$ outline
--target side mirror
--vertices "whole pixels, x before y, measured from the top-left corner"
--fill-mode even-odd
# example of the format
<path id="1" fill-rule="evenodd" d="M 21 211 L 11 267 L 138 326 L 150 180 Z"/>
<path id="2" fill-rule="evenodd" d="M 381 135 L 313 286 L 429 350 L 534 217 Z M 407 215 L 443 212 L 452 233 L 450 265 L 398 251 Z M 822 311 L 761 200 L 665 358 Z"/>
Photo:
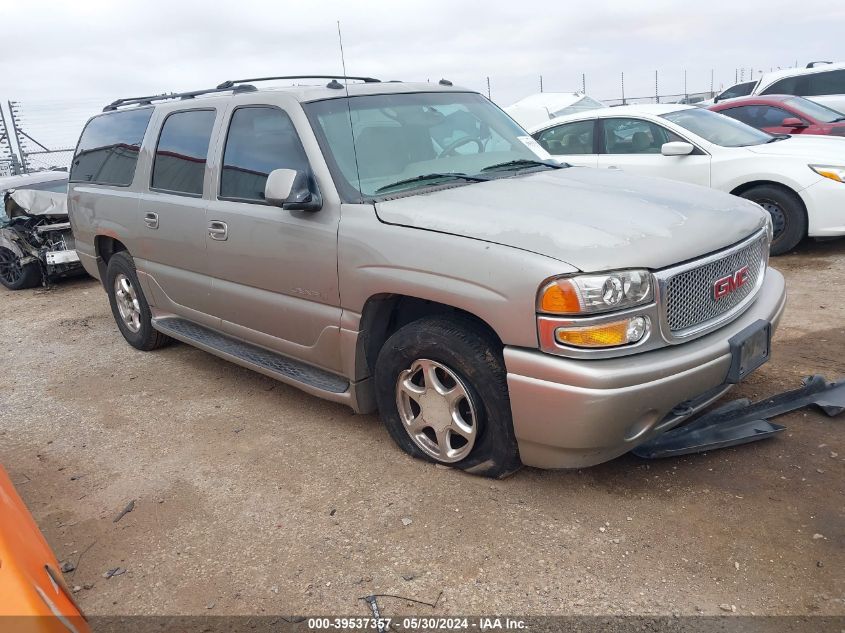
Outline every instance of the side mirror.
<path id="1" fill-rule="evenodd" d="M 782 121 L 781 126 L 791 128 L 803 128 L 807 126 L 802 120 L 796 117 L 787 117 Z"/>
<path id="2" fill-rule="evenodd" d="M 661 153 L 665 156 L 683 156 L 691 154 L 694 151 L 695 147 L 690 143 L 679 141 L 669 142 L 663 144 L 661 148 Z"/>
<path id="3" fill-rule="evenodd" d="M 269 204 L 289 210 L 318 211 L 322 205 L 322 201 L 315 182 L 304 172 L 291 169 L 276 169 L 269 174 L 265 185 L 265 199 Z"/>

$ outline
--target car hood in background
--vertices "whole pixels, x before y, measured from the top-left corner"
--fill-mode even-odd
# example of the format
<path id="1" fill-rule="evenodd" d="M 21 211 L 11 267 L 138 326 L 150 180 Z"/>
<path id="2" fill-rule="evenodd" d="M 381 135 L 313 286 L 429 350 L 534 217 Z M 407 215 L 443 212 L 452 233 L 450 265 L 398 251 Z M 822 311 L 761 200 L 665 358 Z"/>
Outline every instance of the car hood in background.
<path id="1" fill-rule="evenodd" d="M 40 190 L 16 189 L 9 195 L 16 204 L 30 215 L 38 215 L 59 217 L 68 215 L 67 201 L 67 194 Z"/>
<path id="2" fill-rule="evenodd" d="M 558 259 L 586 272 L 631 267 L 661 268 L 715 251 L 739 241 L 766 224 L 764 212 L 754 204 L 734 196 L 701 187 L 658 178 L 632 176 L 620 171 L 572 167 L 564 169 L 500 179 L 376 202 L 376 213 L 383 222 L 463 236 L 514 247 Z"/>
<path id="3" fill-rule="evenodd" d="M 804 136 L 791 136 L 787 139 L 759 145 L 749 146 L 745 148 L 755 153 L 780 156 L 802 158 L 814 163 L 833 164 L 841 165 L 845 164 L 845 138 L 835 136 L 815 135 L 808 135 Z"/>

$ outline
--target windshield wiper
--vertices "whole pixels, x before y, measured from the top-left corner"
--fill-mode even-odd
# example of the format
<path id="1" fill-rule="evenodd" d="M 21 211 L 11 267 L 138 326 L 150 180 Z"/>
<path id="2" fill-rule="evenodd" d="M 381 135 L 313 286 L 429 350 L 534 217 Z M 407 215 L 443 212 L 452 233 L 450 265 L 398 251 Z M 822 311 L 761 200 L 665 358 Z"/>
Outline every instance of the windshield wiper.
<path id="1" fill-rule="evenodd" d="M 490 179 L 478 176 L 472 176 L 464 173 L 456 172 L 445 172 L 443 173 L 430 173 L 397 181 L 381 187 L 374 192 L 379 193 L 402 185 L 436 179 L 455 179 L 464 180 L 470 182 L 484 182 Z"/>
<path id="2" fill-rule="evenodd" d="M 832 121 L 833 123 L 845 121 L 845 116 L 843 116 L 841 117 L 836 118 Z"/>
<path id="3" fill-rule="evenodd" d="M 569 165 L 564 164 L 560 164 L 553 162 L 528 159 L 518 159 L 495 164 L 485 167 L 480 171 L 483 172 L 499 169 L 536 166 L 544 166 L 556 169 L 560 169 Z"/>
<path id="4" fill-rule="evenodd" d="M 770 139 L 766 142 L 766 144 L 778 141 L 784 140 L 790 138 L 790 137 L 791 136 L 782 134 L 780 135 L 775 135 Z"/>

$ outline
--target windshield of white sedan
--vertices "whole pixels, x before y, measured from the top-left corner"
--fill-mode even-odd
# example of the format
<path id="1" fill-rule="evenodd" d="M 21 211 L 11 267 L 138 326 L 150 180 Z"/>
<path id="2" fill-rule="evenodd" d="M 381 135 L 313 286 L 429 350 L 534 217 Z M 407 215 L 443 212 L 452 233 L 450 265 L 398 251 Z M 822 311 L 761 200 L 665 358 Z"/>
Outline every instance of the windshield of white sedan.
<path id="1" fill-rule="evenodd" d="M 508 116 L 482 96 L 474 93 L 442 92 L 377 95 L 333 99 L 307 104 L 306 109 L 318 133 L 336 180 L 347 198 L 377 197 L 435 185 L 480 181 L 526 169 L 556 167 L 541 147 Z"/>
<path id="2" fill-rule="evenodd" d="M 680 126 L 714 144 L 726 147 L 738 147 L 758 145 L 772 141 L 775 137 L 731 118 L 708 110 L 695 108 L 696 109 L 685 109 L 662 115 L 662 117 Z"/>

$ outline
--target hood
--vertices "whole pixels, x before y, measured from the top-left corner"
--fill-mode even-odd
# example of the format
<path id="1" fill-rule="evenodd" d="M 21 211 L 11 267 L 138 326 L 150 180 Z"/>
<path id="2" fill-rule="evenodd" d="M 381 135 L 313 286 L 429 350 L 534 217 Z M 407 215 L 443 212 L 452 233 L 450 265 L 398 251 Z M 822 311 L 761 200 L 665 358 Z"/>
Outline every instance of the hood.
<path id="1" fill-rule="evenodd" d="M 743 199 L 710 189 L 663 179 L 632 176 L 621 171 L 571 167 L 563 169 L 505 178 L 379 202 L 375 205 L 378 216 L 383 222 L 463 236 L 518 248 L 561 260 L 583 271 L 595 271 L 632 267 L 661 268 L 712 252 L 740 241 L 765 224 L 765 214 L 760 207 Z"/>
<path id="2" fill-rule="evenodd" d="M 834 136 L 812 135 L 804 136 L 791 136 L 787 139 L 765 144 L 745 147 L 749 151 L 759 154 L 794 157 L 804 159 L 814 163 L 845 165 L 845 138 Z"/>
<path id="3" fill-rule="evenodd" d="M 58 216 L 68 216 L 67 203 L 67 194 L 39 190 L 15 189 L 10 195 L 13 201 L 25 212 L 29 215 Z"/>

